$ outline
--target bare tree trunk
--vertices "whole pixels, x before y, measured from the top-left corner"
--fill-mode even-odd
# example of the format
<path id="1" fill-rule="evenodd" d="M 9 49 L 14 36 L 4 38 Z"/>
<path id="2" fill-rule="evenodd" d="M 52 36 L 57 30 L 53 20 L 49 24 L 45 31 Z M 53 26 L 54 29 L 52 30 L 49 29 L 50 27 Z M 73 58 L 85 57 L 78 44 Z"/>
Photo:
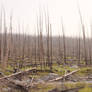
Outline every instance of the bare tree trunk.
<path id="1" fill-rule="evenodd" d="M 86 41 L 85 32 L 85 28 L 83 23 L 82 16 L 80 11 L 80 7 L 78 5 L 78 11 L 80 18 L 82 30 L 83 35 L 84 47 L 84 52 L 85 64 L 88 65 L 87 59 L 87 55 L 86 46 Z"/>
<path id="2" fill-rule="evenodd" d="M 64 64 L 66 65 L 67 64 L 66 61 L 66 41 L 64 29 L 63 22 L 62 23 L 62 27 L 63 39 L 63 43 L 64 55 Z"/>
<path id="3" fill-rule="evenodd" d="M 37 40 L 36 35 L 36 30 L 35 32 L 35 39 L 34 37 L 35 41 L 34 40 L 35 44 L 35 65 L 37 68 L 37 62 L 36 64 L 37 57 L 36 53 L 37 55 L 37 42 L 36 38 Z"/>
<path id="4" fill-rule="evenodd" d="M 2 49 L 3 50 L 2 42 L 3 44 L 2 39 L 3 38 L 2 31 L 2 12 L 1 10 L 0 21 L 0 63 L 2 63 L 3 59 L 2 61 L 3 57 L 2 51 L 3 53 Z"/>
<path id="5" fill-rule="evenodd" d="M 53 54 L 52 51 L 53 50 L 52 45 L 52 27 L 50 23 L 50 70 L 52 70 L 52 64 L 53 66 L 52 58 Z"/>

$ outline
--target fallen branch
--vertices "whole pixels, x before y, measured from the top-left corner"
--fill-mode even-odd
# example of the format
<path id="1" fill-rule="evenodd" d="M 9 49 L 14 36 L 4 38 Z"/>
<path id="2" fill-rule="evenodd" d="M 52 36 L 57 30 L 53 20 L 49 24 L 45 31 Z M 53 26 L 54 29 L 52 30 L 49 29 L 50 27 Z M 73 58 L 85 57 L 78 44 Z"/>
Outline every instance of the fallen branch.
<path id="1" fill-rule="evenodd" d="M 49 82 L 57 81 L 62 79 L 66 77 L 75 73 L 79 71 L 79 69 L 74 71 L 73 71 L 69 73 L 57 78 L 52 80 L 49 80 Z"/>
<path id="2" fill-rule="evenodd" d="M 35 72 L 36 72 L 36 68 L 32 68 L 34 69 L 27 69 L 27 70 L 15 73 L 8 76 L 3 76 L 5 77 L 0 78 L 0 85 L 9 83 L 10 81 L 11 83 L 11 79 L 15 78 L 18 79 L 18 76 L 21 80 L 21 77 L 30 73 Z"/>
<path id="3" fill-rule="evenodd" d="M 12 85 L 13 86 L 9 85 L 12 87 L 12 86 L 16 88 L 17 87 L 23 89 L 27 89 L 32 86 L 33 78 L 29 81 L 25 81 L 15 80 L 11 79 L 9 80 Z"/>

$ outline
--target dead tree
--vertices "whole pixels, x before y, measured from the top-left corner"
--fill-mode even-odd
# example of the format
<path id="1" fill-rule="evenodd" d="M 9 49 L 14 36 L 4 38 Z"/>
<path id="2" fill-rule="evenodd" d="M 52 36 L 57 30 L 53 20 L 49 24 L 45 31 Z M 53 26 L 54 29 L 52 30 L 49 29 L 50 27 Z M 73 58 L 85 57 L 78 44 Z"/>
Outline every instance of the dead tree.
<path id="1" fill-rule="evenodd" d="M 3 41 L 2 37 L 3 39 L 2 30 L 2 12 L 1 10 L 0 17 L 0 63 L 2 63 L 3 59 L 3 53 L 2 55 L 3 50 L 2 52 L 3 49 L 2 42 L 3 44 L 2 39 Z"/>
<path id="2" fill-rule="evenodd" d="M 80 50 L 81 48 L 80 48 L 80 36 L 78 37 L 78 65 L 80 65 Z M 79 34 L 80 35 L 80 34 Z"/>
<path id="3" fill-rule="evenodd" d="M 78 5 L 78 11 L 80 18 L 81 25 L 83 36 L 84 49 L 84 52 L 85 64 L 88 65 L 87 59 L 87 55 L 86 42 L 85 29 L 85 27 L 83 23 L 82 15 L 81 14 L 80 7 Z"/>
<path id="4" fill-rule="evenodd" d="M 37 61 L 36 63 L 37 57 L 37 42 L 36 33 L 36 29 L 35 32 L 35 36 L 34 40 L 35 38 L 34 44 L 35 42 L 35 47 L 34 45 L 35 49 L 35 67 L 37 67 Z"/>
<path id="5" fill-rule="evenodd" d="M 65 35 L 63 21 L 62 23 L 62 30 L 63 40 L 63 44 L 64 56 L 64 64 L 66 65 L 67 64 L 66 61 L 66 40 Z"/>
<path id="6" fill-rule="evenodd" d="M 52 27 L 50 23 L 50 70 L 52 70 L 53 60 L 52 62 L 53 58 L 53 53 L 52 40 Z"/>

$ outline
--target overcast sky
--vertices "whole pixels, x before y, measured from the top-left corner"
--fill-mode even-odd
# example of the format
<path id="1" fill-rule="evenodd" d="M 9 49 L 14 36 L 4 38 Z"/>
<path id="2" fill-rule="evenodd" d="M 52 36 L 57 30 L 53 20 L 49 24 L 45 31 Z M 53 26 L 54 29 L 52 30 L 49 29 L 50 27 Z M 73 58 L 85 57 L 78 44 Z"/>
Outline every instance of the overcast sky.
<path id="1" fill-rule="evenodd" d="M 9 17 L 11 14 L 12 12 L 13 19 L 13 23 L 14 29 L 17 29 L 18 24 L 19 24 L 25 27 L 26 31 L 27 34 L 32 33 L 35 29 L 36 24 L 37 20 L 37 17 L 39 9 L 42 11 L 44 11 L 44 9 L 48 9 L 50 18 L 50 22 L 52 25 L 53 35 L 57 35 L 58 33 L 62 31 L 62 25 L 61 27 L 62 23 L 61 25 L 62 21 L 62 17 L 63 19 L 64 29 L 66 33 L 66 35 L 71 36 L 71 35 L 74 36 L 78 35 L 79 31 L 81 31 L 80 21 L 80 17 L 79 17 L 77 5 L 79 4 L 80 8 L 84 23 L 86 26 L 86 31 L 87 35 L 90 35 L 90 24 L 92 21 L 92 0 L 0 0 L 0 11 L 2 6 L 5 8 L 6 16 L 7 17 L 6 19 L 8 24 L 9 24 L 8 21 L 9 21 Z"/>

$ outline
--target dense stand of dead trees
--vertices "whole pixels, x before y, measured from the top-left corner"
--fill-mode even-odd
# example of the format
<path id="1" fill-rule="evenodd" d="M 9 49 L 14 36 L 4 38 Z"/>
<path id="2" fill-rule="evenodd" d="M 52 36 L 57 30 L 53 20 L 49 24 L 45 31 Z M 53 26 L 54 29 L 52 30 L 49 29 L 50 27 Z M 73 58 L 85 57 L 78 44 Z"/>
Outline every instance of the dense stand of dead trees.
<path id="1" fill-rule="evenodd" d="M 81 24 L 83 36 L 83 39 L 81 36 L 72 38 L 73 37 L 66 37 L 65 35 L 65 31 L 64 26 L 62 21 L 62 28 L 60 32 L 63 34 L 56 36 L 52 36 L 53 34 L 53 30 L 51 22 L 50 24 L 49 14 L 45 15 L 46 19 L 46 21 L 44 18 L 43 14 L 40 15 L 37 21 L 37 25 L 35 29 L 35 35 L 27 35 L 26 33 L 20 34 L 20 30 L 20 29 L 24 30 L 24 27 L 20 28 L 20 24 L 17 29 L 19 32 L 18 34 L 13 34 L 13 17 L 11 14 L 10 18 L 10 22 L 9 27 L 7 27 L 7 23 L 5 11 L 2 11 L 0 14 L 0 60 L 1 68 L 7 69 L 8 65 L 12 65 L 10 66 L 21 68 L 26 65 L 38 67 L 39 67 L 40 65 L 41 69 L 48 67 L 49 67 L 50 70 L 52 70 L 53 63 L 64 64 L 64 65 L 76 63 L 79 65 L 85 63 L 85 65 L 91 65 L 92 63 L 92 55 L 91 57 L 92 49 L 92 43 L 91 45 L 92 40 L 91 38 L 87 38 L 85 35 L 85 26 L 84 26 L 81 13 L 79 8 L 79 13 Z M 45 25 L 46 34 L 45 36 L 43 35 L 44 25 Z M 45 23 L 43 22 L 45 21 Z M 80 32 L 79 33 L 80 35 Z M 73 43 L 75 44 L 72 44 Z"/>

